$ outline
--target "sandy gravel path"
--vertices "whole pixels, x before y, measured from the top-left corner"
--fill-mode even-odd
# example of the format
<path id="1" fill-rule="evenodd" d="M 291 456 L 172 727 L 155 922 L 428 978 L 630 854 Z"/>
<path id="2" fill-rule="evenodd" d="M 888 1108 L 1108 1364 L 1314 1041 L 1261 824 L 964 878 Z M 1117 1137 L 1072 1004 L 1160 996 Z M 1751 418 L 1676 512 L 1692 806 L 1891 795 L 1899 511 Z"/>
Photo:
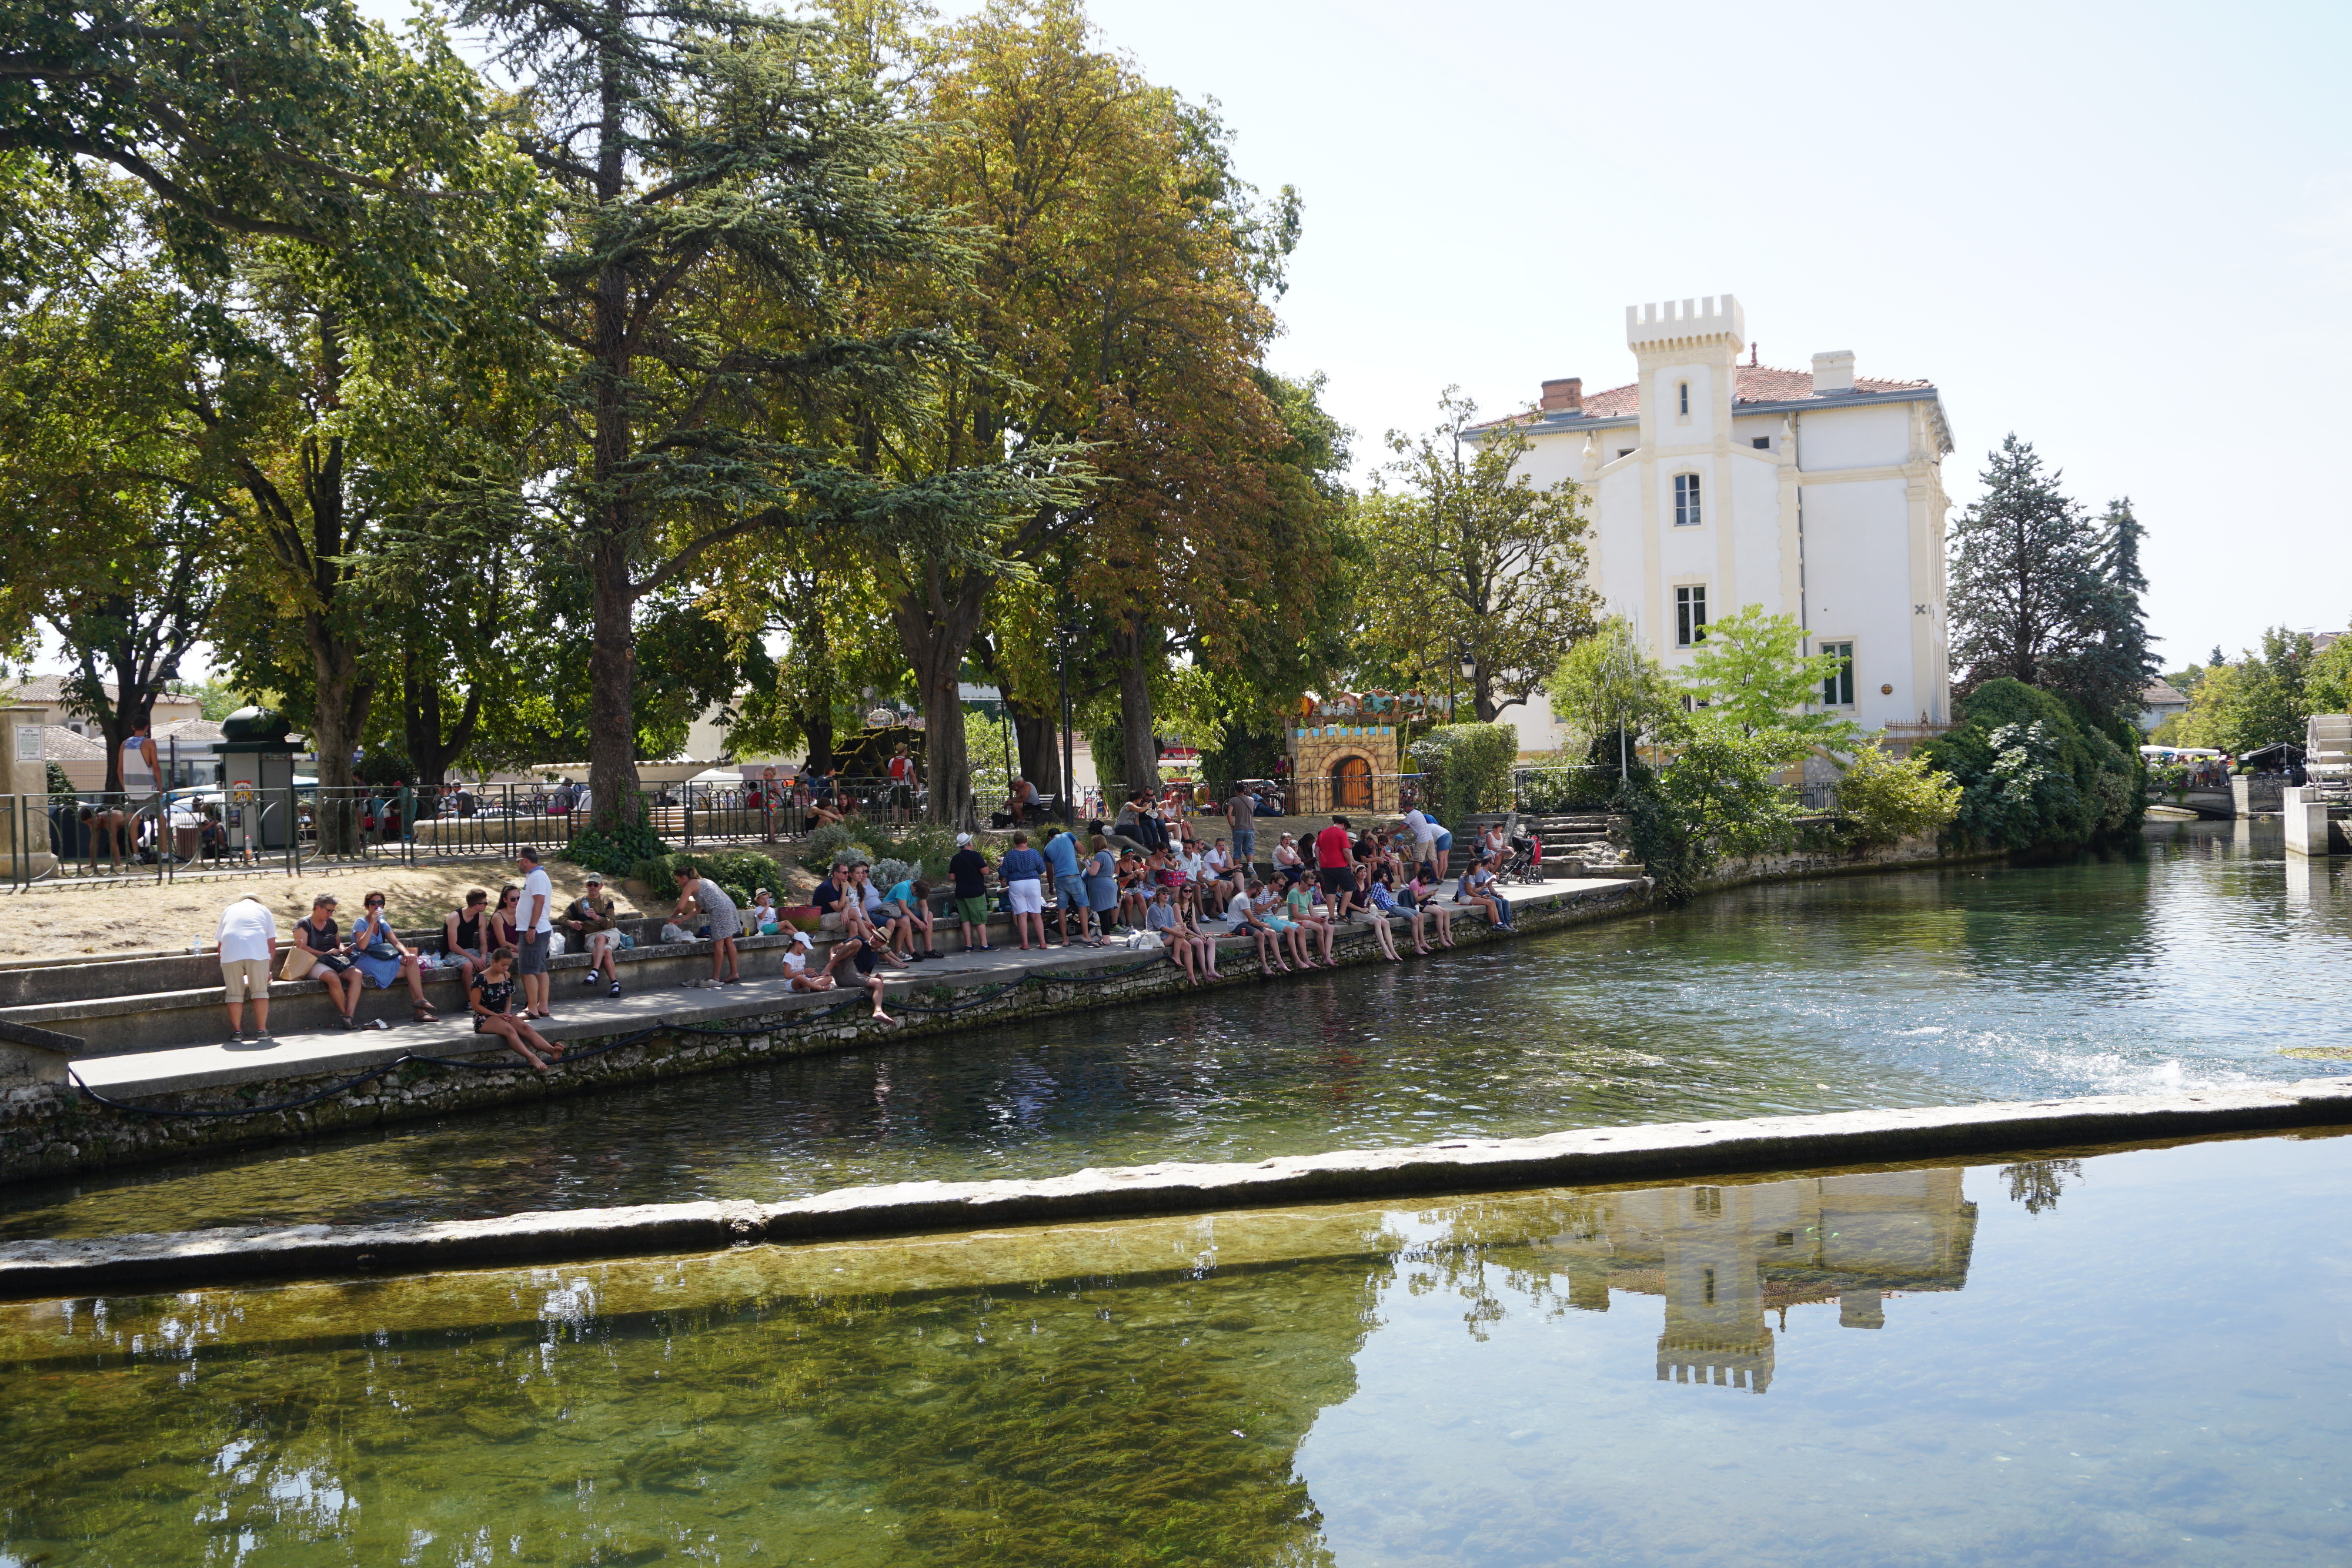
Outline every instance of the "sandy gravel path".
<path id="1" fill-rule="evenodd" d="M 486 858 L 404 864 L 394 862 L 352 867 L 308 867 L 293 878 L 278 870 L 252 877 L 79 885 L 47 882 L 22 891 L 0 892 L 0 960 L 49 955 L 184 950 L 192 941 L 211 942 L 223 906 L 256 888 L 279 919 L 281 934 L 309 913 L 312 897 L 324 891 L 337 897 L 344 924 L 360 912 L 365 892 L 383 891 L 394 923 L 402 928 L 436 927 L 443 915 L 460 904 L 467 889 L 479 886 L 493 894 L 521 877 L 513 861 Z M 609 888 L 621 912 L 667 915 L 676 903 L 666 888 L 660 896 L 635 883 Z M 559 860 L 546 864 L 560 901 L 579 897 L 584 884 L 585 869 Z M 814 887 L 814 879 L 796 867 L 780 868 L 778 886 Z"/>

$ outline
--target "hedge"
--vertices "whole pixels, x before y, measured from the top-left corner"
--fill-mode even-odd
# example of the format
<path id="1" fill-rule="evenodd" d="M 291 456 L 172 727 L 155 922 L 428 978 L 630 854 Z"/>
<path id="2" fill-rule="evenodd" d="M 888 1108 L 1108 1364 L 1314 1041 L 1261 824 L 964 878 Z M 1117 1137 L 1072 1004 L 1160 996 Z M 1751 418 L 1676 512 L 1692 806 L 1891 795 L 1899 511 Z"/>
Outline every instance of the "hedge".
<path id="1" fill-rule="evenodd" d="M 762 853 L 751 851 L 718 849 L 655 856 L 636 862 L 630 875 L 646 884 L 655 895 L 674 892 L 676 871 L 691 863 L 701 875 L 723 888 L 740 909 L 749 906 L 757 887 L 777 888 L 782 879 L 782 869 L 776 861 Z"/>
<path id="2" fill-rule="evenodd" d="M 1965 698 L 1959 727 L 1918 749 L 1928 767 L 1951 776 L 1963 789 L 1955 831 L 1971 841 L 2018 851 L 2072 847 L 2129 834 L 2138 828 L 2147 802 L 2137 755 L 2126 753 L 2060 696 L 2004 676 L 1979 686 Z"/>
<path id="3" fill-rule="evenodd" d="M 1519 751 L 1516 727 L 1508 724 L 1469 723 L 1436 727 L 1411 744 L 1408 754 L 1417 770 L 1429 777 L 1429 808 L 1441 821 L 1453 821 L 1471 813 L 1509 810 L 1513 802 L 1512 777 Z"/>

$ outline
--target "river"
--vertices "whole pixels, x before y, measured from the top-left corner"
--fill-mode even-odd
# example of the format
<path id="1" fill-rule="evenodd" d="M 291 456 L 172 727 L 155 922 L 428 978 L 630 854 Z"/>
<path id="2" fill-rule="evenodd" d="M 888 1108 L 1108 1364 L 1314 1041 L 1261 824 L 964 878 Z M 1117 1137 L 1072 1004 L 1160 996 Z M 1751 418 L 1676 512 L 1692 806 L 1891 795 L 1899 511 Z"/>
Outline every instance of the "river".
<path id="1" fill-rule="evenodd" d="M 1682 909 L 1417 959 L 657 1085 L 92 1178 L 23 1185 L 0 1197 L 0 1235 L 67 1237 L 235 1224 L 456 1218 L 639 1201 L 783 1197 L 875 1181 L 1037 1176 L 1166 1159 L 1223 1160 L 1614 1124 L 2235 1084 L 2345 1071 L 2346 1063 L 2283 1053 L 2352 1046 L 2343 981 L 2352 971 L 2352 874 L 2342 862 L 2288 862 L 2275 823 L 2152 825 L 2134 851 L 2036 867 L 1983 866 L 1787 883 L 1712 895 Z"/>

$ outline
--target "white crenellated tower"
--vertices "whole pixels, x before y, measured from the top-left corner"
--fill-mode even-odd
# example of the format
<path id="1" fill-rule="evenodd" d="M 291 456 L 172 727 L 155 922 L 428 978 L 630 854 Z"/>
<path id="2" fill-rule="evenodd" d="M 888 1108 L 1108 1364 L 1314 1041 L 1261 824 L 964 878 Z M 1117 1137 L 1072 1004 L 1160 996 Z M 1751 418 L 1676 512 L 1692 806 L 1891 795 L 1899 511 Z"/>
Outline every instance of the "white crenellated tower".
<path id="1" fill-rule="evenodd" d="M 1586 488 L 1593 527 L 1589 549 L 1592 580 L 1611 611 L 1630 618 L 1645 650 L 1672 668 L 1688 663 L 1709 624 L 1752 604 L 1793 617 L 1804 630 L 1806 652 L 1838 656 L 1847 666 L 1822 700 L 1901 747 L 1949 721 L 1944 569 L 1945 497 L 1939 464 L 1952 447 L 1938 393 L 1931 382 L 1859 378 L 1850 349 L 1811 354 L 1810 372 L 1762 365 L 1740 302 L 1728 294 L 1626 307 L 1624 331 L 1638 371 L 1635 382 L 1586 396 L 1581 377 L 1544 381 L 1541 402 L 1516 422 L 1532 442 L 1523 468 L 1538 486 L 1573 478 Z M 1540 698 L 1500 716 L 1518 726 L 1523 751 L 1547 751 L 1563 740 Z"/>

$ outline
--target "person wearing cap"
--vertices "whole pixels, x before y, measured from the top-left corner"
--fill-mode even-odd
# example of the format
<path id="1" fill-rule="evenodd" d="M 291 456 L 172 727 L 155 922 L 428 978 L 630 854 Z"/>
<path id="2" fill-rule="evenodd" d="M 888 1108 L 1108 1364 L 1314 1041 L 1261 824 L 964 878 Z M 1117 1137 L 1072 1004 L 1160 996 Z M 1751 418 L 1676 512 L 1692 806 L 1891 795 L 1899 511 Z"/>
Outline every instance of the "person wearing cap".
<path id="1" fill-rule="evenodd" d="M 972 844 L 972 834 L 961 831 L 956 835 L 957 850 L 949 863 L 965 950 L 991 950 L 987 938 L 988 908 L 987 860 Z"/>
<path id="2" fill-rule="evenodd" d="M 782 967 L 791 990 L 797 992 L 815 991 L 831 988 L 835 983 L 828 970 L 821 970 L 812 973 L 808 967 L 814 946 L 812 937 L 805 931 L 795 931 L 782 957 Z"/>
<path id="3" fill-rule="evenodd" d="M 619 996 L 623 990 L 617 977 L 617 958 L 626 939 L 616 925 L 614 902 L 604 894 L 602 875 L 591 872 L 586 879 L 583 895 L 568 905 L 562 924 L 573 940 L 583 943 L 592 961 L 583 985 L 594 986 L 602 977 L 609 981 L 609 995 Z"/>

